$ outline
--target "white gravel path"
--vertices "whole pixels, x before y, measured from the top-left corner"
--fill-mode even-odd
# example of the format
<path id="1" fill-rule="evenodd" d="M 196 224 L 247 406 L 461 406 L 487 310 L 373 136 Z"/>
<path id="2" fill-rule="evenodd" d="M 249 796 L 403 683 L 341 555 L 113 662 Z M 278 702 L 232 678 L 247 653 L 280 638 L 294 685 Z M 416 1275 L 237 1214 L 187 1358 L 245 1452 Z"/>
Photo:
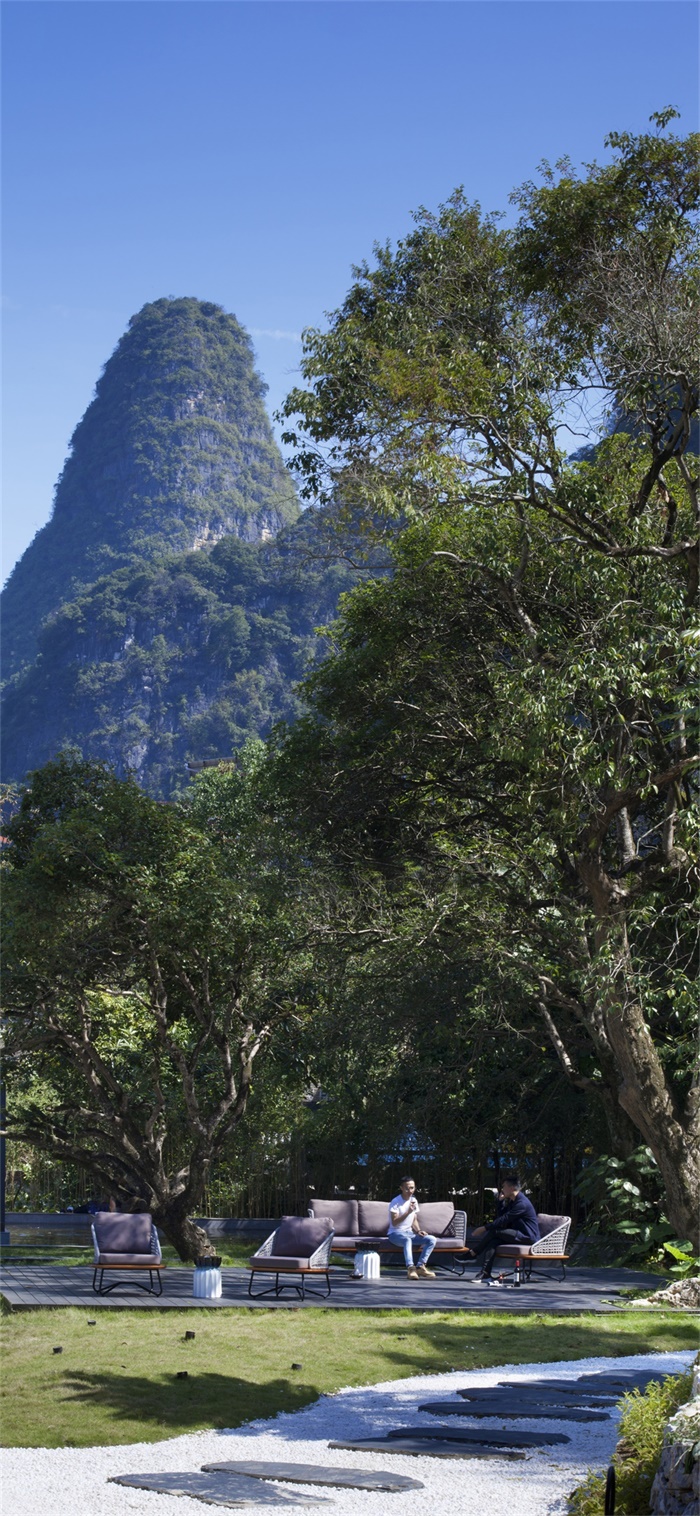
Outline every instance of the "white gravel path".
<path id="1" fill-rule="evenodd" d="M 604 1468 L 615 1446 L 617 1417 L 601 1423 L 546 1422 L 547 1429 L 568 1434 L 571 1443 L 529 1453 L 526 1462 L 445 1460 L 421 1456 L 369 1454 L 328 1449 L 328 1440 L 372 1435 L 399 1426 L 429 1420 L 416 1409 L 427 1396 L 453 1397 L 458 1386 L 495 1384 L 500 1378 L 574 1378 L 580 1373 L 598 1369 L 657 1369 L 676 1374 L 689 1366 L 696 1354 L 686 1352 L 522 1365 L 417 1376 L 326 1395 L 301 1411 L 252 1422 L 237 1430 L 200 1432 L 159 1442 L 81 1449 L 9 1449 L 4 1451 L 2 1516 L 125 1516 L 134 1511 L 146 1516 L 211 1516 L 219 1508 L 192 1499 L 136 1490 L 107 1483 L 109 1476 L 120 1473 L 198 1470 L 205 1461 L 239 1458 L 303 1461 L 353 1468 L 392 1469 L 423 1481 L 426 1491 L 404 1494 L 308 1489 L 309 1493 L 329 1496 L 328 1516 L 402 1516 L 408 1506 L 438 1516 L 473 1516 L 486 1510 L 494 1516 L 539 1516 L 566 1511 L 566 1495 L 580 1482 L 589 1467 Z M 534 1430 L 539 1426 L 536 1418 L 516 1422 L 519 1430 Z M 256 1508 L 262 1516 L 277 1516 L 267 1503 Z M 300 1488 L 284 1484 L 285 1492 Z"/>

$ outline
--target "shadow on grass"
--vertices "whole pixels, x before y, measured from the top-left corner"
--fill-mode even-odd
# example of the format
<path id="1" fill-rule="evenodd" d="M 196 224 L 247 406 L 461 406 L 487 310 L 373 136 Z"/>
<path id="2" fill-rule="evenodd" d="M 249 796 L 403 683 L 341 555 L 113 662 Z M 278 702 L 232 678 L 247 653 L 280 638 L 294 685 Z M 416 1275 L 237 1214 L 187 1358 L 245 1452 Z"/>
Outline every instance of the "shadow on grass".
<path id="1" fill-rule="evenodd" d="M 624 1318 L 594 1315 L 575 1318 L 543 1314 L 505 1318 L 468 1316 L 457 1321 L 448 1317 L 429 1320 L 415 1316 L 408 1327 L 406 1321 L 387 1322 L 383 1346 L 385 1356 L 403 1369 L 410 1354 L 391 1339 L 408 1338 L 422 1349 L 420 1366 L 413 1358 L 413 1372 L 430 1372 L 432 1368 L 488 1367 L 500 1363 L 542 1363 L 592 1357 L 624 1357 L 638 1354 L 692 1350 L 696 1346 L 697 1320 L 690 1318 L 659 1318 L 643 1321 L 629 1315 Z"/>
<path id="2" fill-rule="evenodd" d="M 293 1412 L 313 1402 L 319 1394 L 315 1387 L 277 1379 L 258 1384 L 216 1372 L 189 1370 L 187 1379 L 178 1379 L 174 1374 L 149 1376 L 110 1372 L 71 1372 L 64 1380 L 64 1400 L 82 1402 L 87 1408 L 107 1410 L 116 1420 L 155 1425 L 180 1431 L 205 1425 L 220 1429 L 238 1426 L 250 1420 L 271 1417 L 280 1411 Z"/>

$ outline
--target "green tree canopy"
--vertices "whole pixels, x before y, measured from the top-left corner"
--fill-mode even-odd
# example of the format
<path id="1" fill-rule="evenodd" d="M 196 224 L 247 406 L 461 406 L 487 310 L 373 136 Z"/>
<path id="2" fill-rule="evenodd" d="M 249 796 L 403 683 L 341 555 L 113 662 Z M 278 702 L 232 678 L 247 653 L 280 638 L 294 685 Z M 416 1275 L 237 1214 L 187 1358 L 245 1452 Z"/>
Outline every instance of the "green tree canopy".
<path id="1" fill-rule="evenodd" d="M 206 781 L 190 811 L 152 801 L 131 781 L 118 780 L 101 766 L 61 757 L 36 773 L 8 830 L 3 897 L 5 920 L 5 1012 L 15 1068 L 12 1083 L 12 1130 L 57 1157 L 81 1164 L 122 1199 L 143 1198 L 183 1258 L 209 1250 L 205 1235 L 189 1218 L 198 1209 L 212 1164 L 246 1109 L 256 1059 L 286 1019 L 309 1012 L 309 872 L 291 852 L 274 820 L 262 825 L 256 749 L 227 780 L 228 830 L 224 849 Z"/>
<path id="2" fill-rule="evenodd" d="M 286 407 L 306 489 L 413 522 L 397 551 L 395 582 L 362 587 L 346 600 L 332 657 L 310 681 L 315 717 L 294 732 L 280 758 L 290 787 L 302 765 L 308 806 L 322 827 L 330 817 L 345 855 L 358 848 L 380 868 L 427 867 L 459 881 L 471 943 L 539 1005 L 548 1034 L 572 1080 L 599 1081 L 621 1143 L 626 1119 L 644 1136 L 662 1171 L 669 1217 L 680 1234 L 697 1237 L 700 1088 L 691 1076 L 688 1038 L 694 960 L 688 920 L 696 869 L 689 815 L 698 760 L 692 665 L 696 634 L 698 465 L 689 449 L 699 393 L 690 335 L 697 270 L 698 142 L 666 135 L 664 120 L 655 135 L 611 138 L 612 163 L 578 180 L 567 165 L 520 193 L 522 220 L 509 233 L 456 195 L 436 216 L 421 211 L 415 233 L 364 268 L 326 333 L 308 334 L 303 370 L 308 388 L 292 392 Z M 562 431 L 598 394 L 613 414 L 624 411 L 624 430 L 600 442 L 585 461 L 567 460 Z M 567 1028 L 584 1027 L 595 1062 L 591 1072 L 577 1070 L 567 1047 Z"/>

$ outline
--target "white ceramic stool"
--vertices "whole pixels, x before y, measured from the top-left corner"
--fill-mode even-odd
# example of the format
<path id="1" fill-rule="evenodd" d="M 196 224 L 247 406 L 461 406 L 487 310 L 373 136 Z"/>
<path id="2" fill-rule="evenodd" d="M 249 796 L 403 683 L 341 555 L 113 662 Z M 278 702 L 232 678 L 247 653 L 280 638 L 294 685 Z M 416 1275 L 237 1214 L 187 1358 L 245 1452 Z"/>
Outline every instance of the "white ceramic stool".
<path id="1" fill-rule="evenodd" d="M 195 1267 L 193 1277 L 193 1297 L 204 1299 L 217 1299 L 222 1297 L 222 1276 L 220 1268 Z"/>
<path id="2" fill-rule="evenodd" d="M 362 1254 L 362 1277 L 364 1282 L 372 1282 L 379 1281 L 380 1277 L 380 1260 L 378 1252 L 374 1251 Z"/>

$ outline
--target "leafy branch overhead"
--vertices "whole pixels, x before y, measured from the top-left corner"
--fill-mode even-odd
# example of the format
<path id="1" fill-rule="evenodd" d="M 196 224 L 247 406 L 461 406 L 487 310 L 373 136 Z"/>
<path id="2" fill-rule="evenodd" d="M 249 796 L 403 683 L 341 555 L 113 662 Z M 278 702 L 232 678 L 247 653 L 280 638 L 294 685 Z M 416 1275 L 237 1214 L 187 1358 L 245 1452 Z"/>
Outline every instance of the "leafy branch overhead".
<path id="1" fill-rule="evenodd" d="M 306 334 L 304 380 L 285 405 L 299 474 L 308 495 L 395 518 L 402 526 L 392 583 L 366 585 L 344 602 L 330 658 L 310 679 L 313 716 L 298 725 L 278 758 L 292 785 L 294 764 L 315 765 L 315 782 L 306 806 L 311 825 L 333 824 L 346 855 L 361 854 L 371 868 L 417 866 L 447 880 L 456 902 L 452 924 L 540 1009 L 547 1036 L 569 1079 L 588 1087 L 568 1048 L 584 1029 L 614 1142 L 630 1152 L 640 1133 L 662 1170 L 668 1216 L 679 1236 L 696 1236 L 700 1090 L 688 1056 L 696 962 L 691 912 L 697 873 L 694 816 L 699 746 L 694 677 L 698 575 L 698 268 L 699 138 L 674 136 L 667 111 L 648 135 L 611 135 L 609 160 L 578 175 L 564 162 L 515 194 L 521 218 L 508 230 L 457 194 L 435 215 L 421 210 L 412 234 L 356 271 L 356 282 L 326 331 Z"/>

